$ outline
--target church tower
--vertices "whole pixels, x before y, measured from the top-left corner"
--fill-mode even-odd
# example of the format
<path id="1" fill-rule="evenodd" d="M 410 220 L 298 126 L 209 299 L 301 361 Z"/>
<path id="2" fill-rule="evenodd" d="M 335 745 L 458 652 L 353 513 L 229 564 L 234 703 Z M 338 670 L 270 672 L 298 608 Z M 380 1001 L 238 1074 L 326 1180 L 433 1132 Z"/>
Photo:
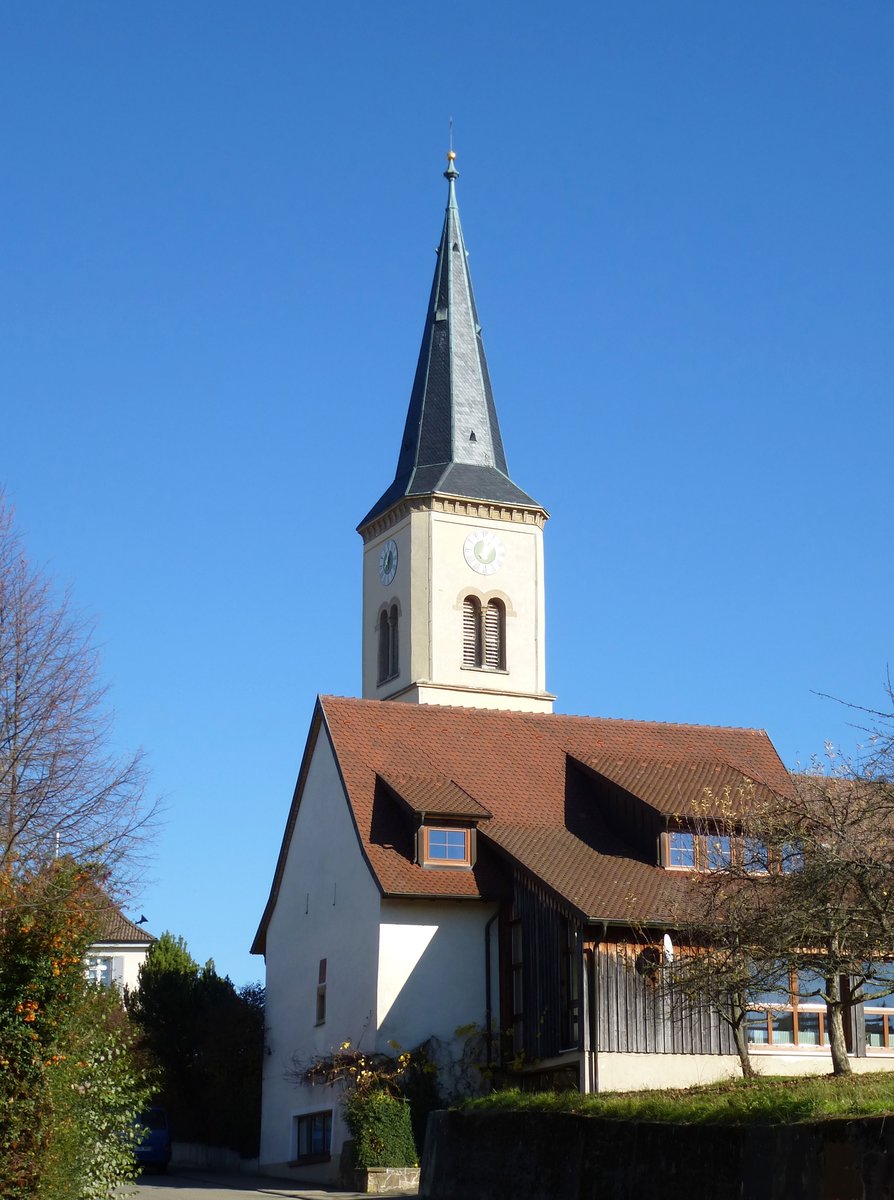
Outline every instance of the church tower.
<path id="1" fill-rule="evenodd" d="M 545 688 L 543 529 L 548 513 L 510 479 L 493 399 L 457 205 L 455 155 L 448 154 L 448 201 L 423 337 L 395 478 L 357 528 L 364 541 L 362 687 L 363 698 L 542 712 L 551 712 L 554 698 Z"/>

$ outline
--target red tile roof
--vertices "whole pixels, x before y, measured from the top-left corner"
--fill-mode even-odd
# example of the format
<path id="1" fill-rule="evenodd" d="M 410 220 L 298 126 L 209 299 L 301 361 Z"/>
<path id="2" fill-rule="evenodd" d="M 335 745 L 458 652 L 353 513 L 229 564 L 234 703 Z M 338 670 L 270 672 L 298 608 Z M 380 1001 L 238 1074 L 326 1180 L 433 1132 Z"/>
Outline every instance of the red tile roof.
<path id="1" fill-rule="evenodd" d="M 569 830 L 566 819 L 567 772 L 575 760 L 639 798 L 664 816 L 689 815 L 704 802 L 707 787 L 716 795 L 751 779 L 760 791 L 788 792 L 790 779 L 767 734 L 760 730 L 674 724 L 321 697 L 314 724 L 325 720 L 337 758 L 362 848 L 383 895 L 470 898 L 492 894 L 493 872 L 488 872 L 488 849 L 537 878 L 586 918 L 616 921 L 671 921 L 686 877 L 642 860 L 615 834 L 604 813 L 592 812 L 593 829 L 585 841 Z M 436 813 L 422 801 L 449 806 L 472 800 L 465 812 L 478 826 L 479 864 L 472 872 L 414 864 L 412 838 L 383 801 L 380 778 L 414 809 Z M 271 894 L 253 949 L 262 953 L 266 926 L 274 903 L 302 788 L 299 781 Z"/>

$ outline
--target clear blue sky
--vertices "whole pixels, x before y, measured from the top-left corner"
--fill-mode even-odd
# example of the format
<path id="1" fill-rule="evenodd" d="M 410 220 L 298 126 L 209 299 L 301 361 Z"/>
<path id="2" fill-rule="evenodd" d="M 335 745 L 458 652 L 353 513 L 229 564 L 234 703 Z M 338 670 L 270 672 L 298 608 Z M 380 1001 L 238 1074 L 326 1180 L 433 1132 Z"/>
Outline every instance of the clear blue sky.
<path id="1" fill-rule="evenodd" d="M 361 517 L 393 476 L 442 218 L 448 116 L 455 117 L 459 201 L 512 476 L 553 513 L 547 529 L 548 679 L 563 712 L 766 727 L 787 764 L 808 760 L 828 740 L 854 748 L 850 715 L 815 691 L 878 707 L 892 646 L 892 500 L 894 7 L 889 2 L 656 0 L 574 3 L 252 3 L 5 0 L 0 9 L 0 398 L 0 471 L 31 551 L 97 620 L 122 746 L 144 745 L 168 809 L 150 879 L 133 906 L 241 983 L 262 976 L 263 964 L 246 953 L 264 905 L 316 692 L 359 693 Z"/>

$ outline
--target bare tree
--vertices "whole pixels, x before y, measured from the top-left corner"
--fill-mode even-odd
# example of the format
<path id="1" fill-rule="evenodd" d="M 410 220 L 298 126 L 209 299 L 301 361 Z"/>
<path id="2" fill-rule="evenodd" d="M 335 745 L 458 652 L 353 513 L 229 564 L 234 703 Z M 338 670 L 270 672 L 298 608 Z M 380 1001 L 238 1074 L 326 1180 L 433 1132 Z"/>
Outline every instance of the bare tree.
<path id="1" fill-rule="evenodd" d="M 763 789 L 759 797 L 753 782 L 744 778 L 738 787 L 727 786 L 717 793 L 709 789 L 693 804 L 693 811 L 679 822 L 692 831 L 699 847 L 698 861 L 701 868 L 686 879 L 674 917 L 673 955 L 663 954 L 656 960 L 661 986 L 675 1011 L 710 1009 L 730 1028 L 744 1078 L 756 1073 L 748 1051 L 747 1015 L 762 999 L 763 994 L 780 989 L 787 969 L 769 947 L 769 931 L 778 904 L 779 876 L 770 872 L 760 840 L 744 835 L 744 818 L 777 801 Z"/>
<path id="2" fill-rule="evenodd" d="M 834 1073 L 850 1074 L 846 1033 L 847 1019 L 856 1004 L 892 993 L 890 961 L 894 944 L 894 786 L 877 777 L 869 777 L 850 763 L 836 762 L 832 774 L 809 773 L 795 778 L 794 795 L 767 815 L 766 838 L 791 857 L 791 869 L 784 871 L 779 883 L 780 904 L 767 928 L 768 938 L 795 971 L 806 971 L 825 981 L 817 993 L 825 1000 Z"/>
<path id="3" fill-rule="evenodd" d="M 59 854 L 100 865 L 117 879 L 139 851 L 157 807 L 146 796 L 146 775 L 140 753 L 119 757 L 109 749 L 112 715 L 98 672 L 98 656 L 89 626 L 74 611 L 69 593 L 57 598 L 48 577 L 28 563 L 8 505 L 0 493 L 0 869 L 8 873 L 36 869 Z"/>
<path id="4" fill-rule="evenodd" d="M 682 952 L 662 970 L 665 986 L 693 1003 L 709 1004 L 731 1026 L 745 1075 L 749 1074 L 746 1013 L 760 1004 L 764 992 L 789 993 L 794 1001 L 823 1001 L 834 1074 L 850 1074 L 847 1029 L 854 1006 L 894 992 L 891 958 L 894 953 L 894 788 L 877 769 L 871 774 L 839 760 L 830 773 L 812 772 L 793 777 L 791 787 L 784 796 L 746 785 L 718 796 L 706 791 L 695 826 L 708 870 L 691 878 L 680 923 Z"/>

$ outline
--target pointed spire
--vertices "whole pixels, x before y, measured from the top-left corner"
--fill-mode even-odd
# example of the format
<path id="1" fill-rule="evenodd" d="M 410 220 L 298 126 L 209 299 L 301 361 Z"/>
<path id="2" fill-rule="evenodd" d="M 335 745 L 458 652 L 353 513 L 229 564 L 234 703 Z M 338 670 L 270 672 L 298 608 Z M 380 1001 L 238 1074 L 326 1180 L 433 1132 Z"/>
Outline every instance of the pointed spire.
<path id="1" fill-rule="evenodd" d="M 391 486 L 361 522 L 360 528 L 405 497 L 440 494 L 540 509 L 539 505 L 510 480 L 493 398 L 457 206 L 455 153 L 451 149 L 447 157 L 448 200 L 420 353 L 395 478 Z"/>

